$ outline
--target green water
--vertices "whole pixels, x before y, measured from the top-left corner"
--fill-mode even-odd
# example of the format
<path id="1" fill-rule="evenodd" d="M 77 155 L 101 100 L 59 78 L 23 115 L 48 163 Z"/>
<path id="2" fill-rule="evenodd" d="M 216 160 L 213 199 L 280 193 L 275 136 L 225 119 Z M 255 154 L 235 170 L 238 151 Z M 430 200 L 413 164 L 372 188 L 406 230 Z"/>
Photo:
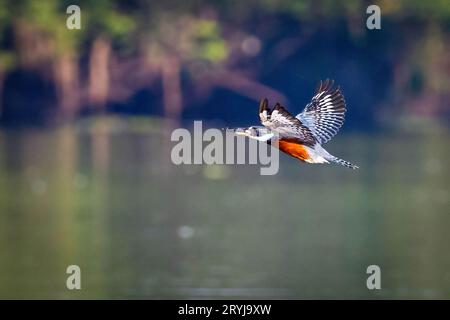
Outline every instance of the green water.
<path id="1" fill-rule="evenodd" d="M 272 176 L 260 176 L 258 166 L 173 166 L 169 160 L 170 144 L 158 121 L 121 121 L 102 120 L 50 129 L 0 129 L 0 298 L 325 298 L 450 298 L 450 182 L 448 132 L 373 135 L 341 134 L 326 146 L 329 151 L 360 166 L 358 172 L 335 166 L 311 166 L 282 155 L 279 174 Z M 66 267 L 73 264 L 80 265 L 82 290 L 70 292 L 66 287 Z M 381 267 L 381 290 L 369 291 L 366 286 L 366 267 L 373 264 Z"/>

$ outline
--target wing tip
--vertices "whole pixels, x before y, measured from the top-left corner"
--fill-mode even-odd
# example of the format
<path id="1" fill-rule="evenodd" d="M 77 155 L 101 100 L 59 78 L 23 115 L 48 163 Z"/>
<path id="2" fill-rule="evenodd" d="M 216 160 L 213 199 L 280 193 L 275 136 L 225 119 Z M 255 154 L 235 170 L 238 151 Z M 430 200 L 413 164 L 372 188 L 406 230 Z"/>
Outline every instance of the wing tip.
<path id="1" fill-rule="evenodd" d="M 322 92 L 328 92 L 331 94 L 336 94 L 334 93 L 342 94 L 341 88 L 339 85 L 333 90 L 335 84 L 335 80 L 333 79 L 327 78 L 324 80 L 320 80 L 319 84 L 316 90 L 316 94 L 318 94 Z"/>

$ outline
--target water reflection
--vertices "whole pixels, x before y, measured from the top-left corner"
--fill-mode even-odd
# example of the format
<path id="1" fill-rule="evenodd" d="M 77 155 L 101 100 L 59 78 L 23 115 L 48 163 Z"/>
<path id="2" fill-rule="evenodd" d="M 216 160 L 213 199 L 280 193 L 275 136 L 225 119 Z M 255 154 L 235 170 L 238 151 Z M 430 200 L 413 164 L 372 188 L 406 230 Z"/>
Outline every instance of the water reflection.
<path id="1" fill-rule="evenodd" d="M 359 164 L 361 169 L 355 173 L 339 167 L 307 166 L 282 156 L 280 172 L 275 176 L 260 176 L 258 167 L 238 166 L 212 168 L 199 166 L 177 167 L 167 165 L 165 129 L 159 122 L 138 120 L 122 121 L 106 118 L 55 129 L 37 130 L 1 130 L 0 138 L 0 298 L 354 298 L 448 298 L 450 290 L 450 257 L 446 248 L 450 240 L 449 171 L 446 160 L 450 156 L 447 144 L 448 135 L 399 135 L 386 137 L 340 136 L 329 147 L 330 152 Z M 65 288 L 66 266 L 76 264 L 82 268 L 82 291 L 71 292 Z M 382 291 L 374 292 L 366 290 L 366 266 L 377 263 L 382 269 Z"/>

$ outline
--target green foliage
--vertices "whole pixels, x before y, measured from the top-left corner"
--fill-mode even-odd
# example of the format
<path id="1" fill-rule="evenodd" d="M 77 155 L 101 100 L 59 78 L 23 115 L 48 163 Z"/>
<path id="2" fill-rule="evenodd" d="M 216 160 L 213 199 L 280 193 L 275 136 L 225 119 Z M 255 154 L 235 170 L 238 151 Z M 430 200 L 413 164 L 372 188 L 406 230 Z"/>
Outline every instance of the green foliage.
<path id="1" fill-rule="evenodd" d="M 389 2 L 385 0 L 380 3 L 386 4 L 387 8 L 392 8 L 392 10 L 387 12 L 388 14 L 390 13 L 397 18 L 408 17 L 414 17 L 418 18 L 422 20 L 433 20 L 439 23 L 448 23 L 450 18 L 450 2 L 446 0 L 425 1 L 417 0 L 411 0 L 391 1 L 395 4 L 389 4 Z"/>
<path id="2" fill-rule="evenodd" d="M 9 70 L 13 69 L 16 63 L 16 59 L 14 54 L 10 51 L 3 50 L 5 51 L 0 51 L 0 72 L 4 70 Z"/>
<path id="3" fill-rule="evenodd" d="M 91 2 L 86 2 L 86 4 L 82 6 L 82 14 L 86 21 L 84 24 L 85 28 L 85 32 L 94 34 L 93 36 L 98 33 L 114 38 L 124 37 L 135 31 L 136 27 L 135 13 L 133 14 L 122 12 L 114 6 L 114 1 L 93 1 Z"/>
<path id="4" fill-rule="evenodd" d="M 194 57 L 204 59 L 211 62 L 219 62 L 223 60 L 227 57 L 228 53 L 228 48 L 227 43 L 220 35 L 219 25 L 218 25 L 217 21 L 211 20 L 207 20 L 203 19 L 196 22 L 193 33 L 194 34 L 193 38 L 196 44 L 194 52 Z"/>

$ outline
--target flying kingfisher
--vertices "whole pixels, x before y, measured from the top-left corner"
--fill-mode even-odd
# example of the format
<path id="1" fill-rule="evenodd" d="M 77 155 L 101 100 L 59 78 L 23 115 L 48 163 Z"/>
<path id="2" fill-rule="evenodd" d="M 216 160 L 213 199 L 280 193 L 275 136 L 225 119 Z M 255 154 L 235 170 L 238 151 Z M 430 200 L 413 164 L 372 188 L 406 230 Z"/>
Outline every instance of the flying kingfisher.
<path id="1" fill-rule="evenodd" d="M 338 158 L 332 155 L 325 150 L 322 145 L 330 140 L 338 132 L 344 121 L 346 109 L 345 100 L 339 88 L 333 88 L 334 81 L 327 80 L 320 83 L 315 95 L 310 103 L 306 105 L 305 109 L 294 118 L 280 103 L 276 103 L 273 109 L 269 108 L 267 99 L 262 100 L 259 107 L 259 114 L 260 120 L 263 126 L 253 126 L 246 128 L 240 128 L 232 129 L 237 135 L 241 135 L 261 141 L 264 141 L 278 148 L 282 151 L 302 161 L 310 163 L 336 163 L 352 169 L 359 168 L 347 161 Z"/>

